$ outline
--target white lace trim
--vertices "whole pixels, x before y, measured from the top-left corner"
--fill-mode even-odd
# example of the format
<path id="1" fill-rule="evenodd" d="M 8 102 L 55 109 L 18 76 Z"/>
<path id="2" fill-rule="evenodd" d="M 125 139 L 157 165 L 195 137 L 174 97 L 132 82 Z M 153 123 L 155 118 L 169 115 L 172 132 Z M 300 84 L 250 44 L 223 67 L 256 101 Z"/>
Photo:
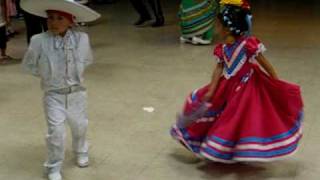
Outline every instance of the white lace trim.
<path id="1" fill-rule="evenodd" d="M 220 58 L 216 55 L 214 55 L 215 59 L 216 59 L 217 63 L 222 63 L 224 60 Z"/>
<path id="2" fill-rule="evenodd" d="M 255 55 L 254 53 L 249 60 L 250 63 L 255 63 L 256 59 L 257 56 L 261 53 L 263 53 L 267 50 L 265 46 L 263 45 L 265 44 L 259 43 L 258 46 L 258 48 L 256 52 L 255 51 Z"/>
<path id="3" fill-rule="evenodd" d="M 247 58 L 247 57 L 245 54 L 244 56 L 241 60 L 237 66 L 230 75 L 227 71 L 225 67 L 223 73 L 223 74 L 226 79 L 230 79 L 232 77 L 237 74 L 237 73 L 243 66 L 246 62 Z"/>

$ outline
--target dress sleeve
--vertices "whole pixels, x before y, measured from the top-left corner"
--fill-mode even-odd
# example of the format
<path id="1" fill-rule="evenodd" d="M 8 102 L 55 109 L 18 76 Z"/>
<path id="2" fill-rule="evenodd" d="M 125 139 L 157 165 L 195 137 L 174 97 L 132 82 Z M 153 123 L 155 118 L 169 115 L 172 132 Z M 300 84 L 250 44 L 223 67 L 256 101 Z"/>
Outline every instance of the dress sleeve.
<path id="1" fill-rule="evenodd" d="M 247 57 L 251 60 L 249 61 L 254 62 L 256 58 L 260 53 L 264 53 L 266 50 L 266 49 L 263 43 L 255 37 L 249 37 L 247 40 L 246 47 L 247 53 Z"/>
<path id="2" fill-rule="evenodd" d="M 39 73 L 38 62 L 40 57 L 41 43 L 40 38 L 38 35 L 31 37 L 31 41 L 27 51 L 24 56 L 22 63 L 22 69 L 26 72 L 31 74 L 35 76 L 39 76 L 40 75 Z"/>
<path id="3" fill-rule="evenodd" d="M 223 45 L 221 44 L 219 44 L 215 47 L 214 52 L 213 54 L 216 59 L 217 63 L 222 63 L 224 62 L 223 57 Z"/>

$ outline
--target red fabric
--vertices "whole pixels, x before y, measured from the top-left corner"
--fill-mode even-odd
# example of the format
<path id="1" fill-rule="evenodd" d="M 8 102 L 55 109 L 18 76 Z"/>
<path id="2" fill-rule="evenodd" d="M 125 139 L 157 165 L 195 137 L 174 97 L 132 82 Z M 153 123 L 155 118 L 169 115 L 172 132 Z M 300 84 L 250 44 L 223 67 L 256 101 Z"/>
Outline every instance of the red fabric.
<path id="1" fill-rule="evenodd" d="M 242 8 L 248 10 L 252 9 L 251 8 L 251 7 L 248 1 L 247 0 L 243 0 Z"/>
<path id="2" fill-rule="evenodd" d="M 228 140 L 237 142 L 239 139 L 249 137 L 262 137 L 260 138 L 271 137 L 288 131 L 293 127 L 297 120 L 297 118 L 303 107 L 302 99 L 300 93 L 300 88 L 296 85 L 288 83 L 283 81 L 272 79 L 268 76 L 256 65 L 247 63 L 247 65 L 254 69 L 254 73 L 251 78 L 246 84 L 239 81 L 241 76 L 245 73 L 244 71 L 237 73 L 240 75 L 228 80 L 221 78 L 218 88 L 214 96 L 211 101 L 212 104 L 211 111 L 218 111 L 222 108 L 225 108 L 215 122 L 195 123 L 186 128 L 189 134 L 194 138 L 208 136 L 216 136 Z M 208 90 L 208 86 L 205 86 L 198 91 L 196 95 L 198 99 L 202 98 Z M 194 108 L 194 104 L 187 102 L 184 108 L 184 112 L 187 112 Z"/>
<path id="3" fill-rule="evenodd" d="M 224 108 L 223 112 L 216 123 L 210 128 L 210 132 L 205 133 L 213 134 L 229 140 L 236 140 L 248 136 L 267 137 L 284 132 L 288 131 L 294 124 L 298 115 L 303 107 L 299 86 L 282 81 L 273 79 L 264 73 L 258 66 L 247 61 L 241 69 L 235 76 L 228 80 L 222 77 L 214 96 L 211 101 L 212 105 L 211 110 L 214 111 Z M 260 40 L 255 37 L 247 37 L 245 46 L 248 60 L 259 51 Z M 214 50 L 214 55 L 223 61 L 223 44 L 218 44 Z M 190 135 L 199 136 L 196 132 L 203 131 L 196 128 L 203 125 L 196 124 L 188 128 Z M 205 95 L 208 90 L 207 85 L 197 91 L 196 98 L 200 99 Z M 246 84 L 241 81 L 242 77 L 253 69 L 255 71 Z M 187 112 L 194 108 L 195 104 L 187 102 L 183 112 Z M 204 129 L 209 129 L 206 126 Z"/>
<path id="4" fill-rule="evenodd" d="M 261 43 L 261 41 L 257 39 L 258 38 L 252 36 L 252 37 L 247 38 L 246 41 L 247 41 L 246 43 L 247 57 L 250 58 L 257 53 L 257 52 L 260 48 L 259 46 Z"/>
<path id="5" fill-rule="evenodd" d="M 250 58 L 257 53 L 258 50 L 260 50 L 261 41 L 255 37 L 253 36 L 246 38 L 246 44 L 245 46 L 246 50 L 246 54 L 248 58 Z M 223 60 L 223 44 L 218 44 L 214 49 L 214 53 L 213 53 L 215 57 L 217 57 L 219 62 L 222 62 Z M 243 39 L 245 38 L 240 38 Z"/>
<path id="6" fill-rule="evenodd" d="M 47 13 L 56 13 L 60 15 L 61 16 L 65 17 L 66 18 L 72 23 L 74 22 L 74 16 L 71 14 L 66 12 L 55 10 L 47 10 Z"/>
<path id="7" fill-rule="evenodd" d="M 303 103 L 299 86 L 285 81 L 273 79 L 260 69 L 258 65 L 249 61 L 250 55 L 255 54 L 260 50 L 259 47 L 260 41 L 254 37 L 249 37 L 245 46 L 247 55 L 247 61 L 243 65 L 236 75 L 228 79 L 221 77 L 214 95 L 209 102 L 211 105 L 206 116 L 197 119 L 184 129 L 173 128 L 172 132 L 173 136 L 183 142 L 196 154 L 207 153 L 210 148 L 206 148 L 213 141 L 212 138 L 217 137 L 225 141 L 234 142 L 231 148 L 241 144 L 241 140 L 254 137 L 257 138 L 269 138 L 289 133 L 288 139 L 295 140 L 288 144 L 285 139 L 279 139 L 275 141 L 265 143 L 281 143 L 286 145 L 266 150 L 273 153 L 278 149 L 284 152 L 273 155 L 276 157 L 283 157 L 295 151 L 296 147 L 289 150 L 285 149 L 292 145 L 297 145 L 302 136 L 295 136 L 293 130 L 301 121 L 301 114 L 303 114 Z M 193 110 L 198 108 L 202 98 L 208 91 L 208 84 L 194 92 L 188 97 L 183 110 L 184 115 L 191 114 Z M 223 59 L 223 44 L 215 46 L 214 55 Z M 224 155 L 230 152 L 236 152 L 235 156 L 240 157 L 239 152 L 242 150 L 236 149 L 231 149 L 231 151 L 224 152 L 221 150 L 218 151 Z M 270 158 L 270 155 L 264 156 L 254 156 L 260 160 Z M 223 156 L 212 153 L 210 156 L 218 159 Z M 250 151 L 256 152 L 261 151 L 261 149 L 253 147 Z M 214 121 L 202 121 L 206 118 L 214 118 Z M 212 146 L 211 148 L 212 152 L 216 148 Z"/>
<path id="8" fill-rule="evenodd" d="M 213 53 L 215 57 L 216 57 L 218 62 L 222 62 L 223 60 L 223 44 L 219 44 L 215 47 L 214 52 L 215 53 Z"/>

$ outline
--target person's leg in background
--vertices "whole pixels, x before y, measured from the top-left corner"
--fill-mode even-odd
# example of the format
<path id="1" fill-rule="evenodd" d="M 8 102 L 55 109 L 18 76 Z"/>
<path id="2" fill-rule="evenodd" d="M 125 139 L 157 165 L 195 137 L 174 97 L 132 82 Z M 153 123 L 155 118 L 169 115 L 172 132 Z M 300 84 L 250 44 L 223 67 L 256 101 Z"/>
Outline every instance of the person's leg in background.
<path id="1" fill-rule="evenodd" d="M 6 54 L 8 37 L 7 34 L 7 26 L 9 21 L 9 17 L 7 15 L 7 5 L 6 1 L 2 0 L 0 2 L 0 39 L 0 63 L 2 64 L 6 64 L 8 60 L 12 60 L 14 59 Z"/>
<path id="2" fill-rule="evenodd" d="M 162 8 L 161 5 L 160 0 L 148 0 L 154 13 L 156 20 L 152 25 L 154 27 L 159 27 L 164 25 L 164 21 L 165 21 Z"/>
<path id="3" fill-rule="evenodd" d="M 24 17 L 23 16 L 23 12 L 20 5 L 20 0 L 16 0 L 15 2 L 16 2 L 17 13 L 17 17 L 20 18 Z"/>
<path id="4" fill-rule="evenodd" d="M 0 48 L 1 50 L 0 63 L 5 63 L 5 60 L 6 62 L 8 56 L 7 56 L 6 52 L 7 44 L 6 26 L 4 24 L 1 28 L 0 26 Z"/>
<path id="5" fill-rule="evenodd" d="M 134 24 L 137 26 L 142 25 L 146 22 L 152 19 L 150 14 L 149 14 L 148 10 L 146 6 L 143 2 L 143 0 L 130 0 L 130 1 L 132 4 L 134 8 L 138 13 L 140 17 L 139 18 L 137 22 Z"/>
<path id="6" fill-rule="evenodd" d="M 32 15 L 26 12 L 24 12 L 24 18 L 26 26 L 27 34 L 27 42 L 30 43 L 30 40 L 33 35 L 38 34 L 43 32 L 43 27 L 42 27 L 44 23 L 41 21 L 43 21 L 42 18 Z"/>

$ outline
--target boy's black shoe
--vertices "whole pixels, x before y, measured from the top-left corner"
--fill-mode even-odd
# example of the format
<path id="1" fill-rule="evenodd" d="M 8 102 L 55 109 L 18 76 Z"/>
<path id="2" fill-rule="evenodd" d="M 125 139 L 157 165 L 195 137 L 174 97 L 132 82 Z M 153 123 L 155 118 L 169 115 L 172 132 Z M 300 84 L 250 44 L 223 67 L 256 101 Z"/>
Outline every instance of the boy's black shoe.
<path id="1" fill-rule="evenodd" d="M 141 18 L 136 22 L 133 24 L 136 26 L 140 26 L 151 20 L 151 18 Z"/>

